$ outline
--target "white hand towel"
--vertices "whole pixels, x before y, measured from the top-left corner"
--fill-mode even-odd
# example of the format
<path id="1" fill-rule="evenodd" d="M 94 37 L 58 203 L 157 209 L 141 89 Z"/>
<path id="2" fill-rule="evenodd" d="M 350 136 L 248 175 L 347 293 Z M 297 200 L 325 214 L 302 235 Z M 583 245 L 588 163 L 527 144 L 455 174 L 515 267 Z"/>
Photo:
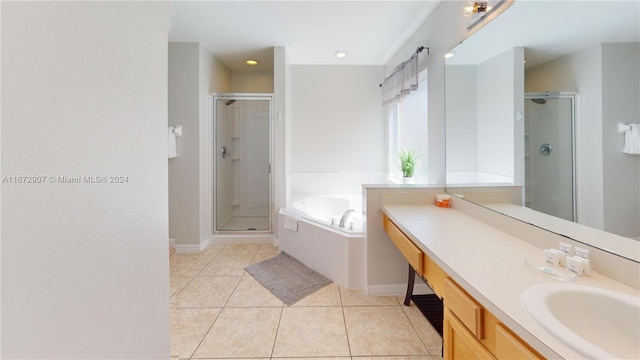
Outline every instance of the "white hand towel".
<path id="1" fill-rule="evenodd" d="M 291 231 L 297 232 L 298 228 L 298 219 L 294 217 L 289 215 L 285 215 L 284 224 L 284 228 Z"/>
<path id="2" fill-rule="evenodd" d="M 168 130 L 168 157 L 169 159 L 177 157 L 177 153 L 176 138 L 175 134 L 174 129 L 173 127 L 169 127 Z"/>
<path id="3" fill-rule="evenodd" d="M 640 124 L 632 124 L 626 125 L 618 122 L 618 133 L 625 133 L 625 140 L 623 152 L 629 154 L 640 154 Z"/>

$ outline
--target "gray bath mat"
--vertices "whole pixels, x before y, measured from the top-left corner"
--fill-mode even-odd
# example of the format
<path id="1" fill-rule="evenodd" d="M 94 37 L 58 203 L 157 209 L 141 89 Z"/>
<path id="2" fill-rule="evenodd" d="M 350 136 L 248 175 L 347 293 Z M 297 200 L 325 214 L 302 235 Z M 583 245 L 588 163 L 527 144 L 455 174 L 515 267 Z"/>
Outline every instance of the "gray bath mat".
<path id="1" fill-rule="evenodd" d="M 329 279 L 306 266 L 302 263 L 284 252 L 276 256 L 246 267 L 244 269 L 266 288 L 287 305 L 291 305 L 320 289 L 332 283 Z"/>

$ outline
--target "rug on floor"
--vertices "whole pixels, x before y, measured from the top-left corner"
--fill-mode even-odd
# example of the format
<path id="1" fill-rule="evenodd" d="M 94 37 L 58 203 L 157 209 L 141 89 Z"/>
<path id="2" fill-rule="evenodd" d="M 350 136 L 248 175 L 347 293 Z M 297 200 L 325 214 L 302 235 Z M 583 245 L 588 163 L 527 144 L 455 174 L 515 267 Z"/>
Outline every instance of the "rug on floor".
<path id="1" fill-rule="evenodd" d="M 287 305 L 289 306 L 333 282 L 329 279 L 304 265 L 304 264 L 282 251 L 280 254 L 276 256 L 243 268 L 266 288 Z"/>

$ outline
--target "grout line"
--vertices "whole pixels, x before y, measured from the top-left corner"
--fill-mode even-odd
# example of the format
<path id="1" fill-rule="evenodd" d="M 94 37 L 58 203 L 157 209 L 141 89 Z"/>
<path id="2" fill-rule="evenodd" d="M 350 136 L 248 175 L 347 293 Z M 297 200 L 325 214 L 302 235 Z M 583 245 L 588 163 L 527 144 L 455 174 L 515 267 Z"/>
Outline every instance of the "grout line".
<path id="1" fill-rule="evenodd" d="M 280 324 L 281 324 L 285 304 L 283 303 L 282 303 L 280 315 L 276 329 L 276 333 L 274 337 L 273 343 L 269 358 L 273 358 L 273 356 L 275 349 L 276 344 L 278 337 Z"/>
<path id="2" fill-rule="evenodd" d="M 428 355 L 433 357 L 434 356 L 431 352 L 418 332 L 414 323 L 409 316 L 408 311 L 404 310 L 407 308 L 404 304 L 401 304 L 401 305 L 403 312 L 407 318 L 423 346 L 427 352 Z M 437 332 L 433 327 L 429 321 L 427 319 L 427 325 L 431 327 L 433 330 L 436 335 L 438 333 Z M 419 315 L 424 316 L 417 307 L 416 308 L 416 310 L 421 314 Z M 411 304 L 416 305 L 411 300 Z M 436 355 L 439 356 L 441 355 Z"/>
<path id="3" fill-rule="evenodd" d="M 349 351 L 349 357 L 353 357 L 352 351 L 351 348 L 351 344 L 349 336 L 348 328 L 346 322 L 346 317 L 344 309 L 345 307 L 342 298 L 342 293 L 341 286 L 338 285 L 338 289 L 340 300 L 341 309 L 343 317 L 343 321 L 347 344 Z"/>
<path id="4" fill-rule="evenodd" d="M 189 356 L 188 359 L 192 359 L 195 354 L 203 342 L 206 337 L 207 337 L 213 326 L 222 313 L 222 311 L 225 309 L 223 308 L 222 307 L 211 324 L 205 333 L 202 338 L 198 343 L 198 344 Z"/>

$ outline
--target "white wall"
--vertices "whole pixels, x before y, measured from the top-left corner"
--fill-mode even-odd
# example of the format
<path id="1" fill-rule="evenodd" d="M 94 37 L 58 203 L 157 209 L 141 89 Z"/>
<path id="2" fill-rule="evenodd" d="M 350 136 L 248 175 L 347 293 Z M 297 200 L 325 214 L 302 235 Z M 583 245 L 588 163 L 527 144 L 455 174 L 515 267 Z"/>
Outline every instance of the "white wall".
<path id="1" fill-rule="evenodd" d="M 231 73 L 231 92 L 236 93 L 274 93 L 274 76 L 273 71 L 243 71 L 233 70 Z"/>
<path id="2" fill-rule="evenodd" d="M 620 44 L 602 44 L 602 68 L 603 72 L 602 81 L 603 112 L 602 117 L 603 144 L 604 230 L 625 236 L 634 237 L 640 237 L 640 156 L 625 154 L 621 151 L 624 146 L 624 135 L 617 132 L 617 124 L 621 122 L 627 124 L 640 122 L 640 44 L 636 43 Z"/>
<path id="3" fill-rule="evenodd" d="M 477 155 L 478 137 L 478 130 L 476 102 L 470 99 L 477 99 L 477 67 L 473 65 L 447 65 L 446 93 L 447 111 L 446 115 L 447 127 L 447 172 L 456 171 L 478 171 Z"/>
<path id="4" fill-rule="evenodd" d="M 386 171 L 386 129 L 382 111 L 380 89 L 378 85 L 384 76 L 383 66 L 355 66 L 293 65 L 292 70 L 292 148 L 290 152 L 292 159 L 292 172 L 379 172 Z"/>
<path id="5" fill-rule="evenodd" d="M 2 2 L 2 176 L 41 175 L 47 177 L 43 184 L 2 184 L 2 358 L 168 358 L 170 354 L 167 177 L 167 50 L 169 23 L 169 4 L 160 2 Z M 97 176 L 119 175 L 128 177 L 128 182 L 119 184 L 60 184 L 55 176 Z"/>
<path id="6" fill-rule="evenodd" d="M 198 43 L 169 43 L 169 126 L 183 125 L 183 136 L 177 139 L 178 157 L 169 160 L 169 236 L 174 239 L 177 251 L 199 251 L 206 247 L 212 233 L 212 212 L 213 200 L 212 173 L 213 131 L 210 92 L 229 92 L 231 84 L 231 71 Z"/>
<path id="7" fill-rule="evenodd" d="M 183 136 L 176 138 L 178 157 L 169 160 L 169 236 L 176 241 L 176 245 L 183 245 L 188 244 L 199 245 L 200 241 L 199 230 L 199 206 L 193 206 L 199 204 L 199 178 L 198 174 L 199 164 L 199 92 L 199 43 L 169 43 L 168 59 L 168 120 L 169 126 L 181 125 L 183 129 Z"/>
<path id="8" fill-rule="evenodd" d="M 478 65 L 477 74 L 477 83 L 478 151 L 478 169 L 483 172 L 511 177 L 515 177 L 515 160 L 514 156 L 515 142 L 514 93 L 518 83 L 522 88 L 522 79 L 517 83 L 515 59 L 517 52 L 521 52 L 521 49 L 511 49 L 488 60 Z M 523 67 L 521 57 L 519 67 Z"/>
<path id="9" fill-rule="evenodd" d="M 292 123 L 291 118 L 292 110 L 292 67 L 287 55 L 284 47 L 279 46 L 274 48 L 274 83 L 273 114 L 274 118 L 273 125 L 273 161 L 272 168 L 274 185 L 273 188 L 273 206 L 271 210 L 272 218 L 271 227 L 276 239 L 278 235 L 278 209 L 286 207 L 287 191 L 288 191 L 287 180 L 291 170 L 291 151 Z"/>

